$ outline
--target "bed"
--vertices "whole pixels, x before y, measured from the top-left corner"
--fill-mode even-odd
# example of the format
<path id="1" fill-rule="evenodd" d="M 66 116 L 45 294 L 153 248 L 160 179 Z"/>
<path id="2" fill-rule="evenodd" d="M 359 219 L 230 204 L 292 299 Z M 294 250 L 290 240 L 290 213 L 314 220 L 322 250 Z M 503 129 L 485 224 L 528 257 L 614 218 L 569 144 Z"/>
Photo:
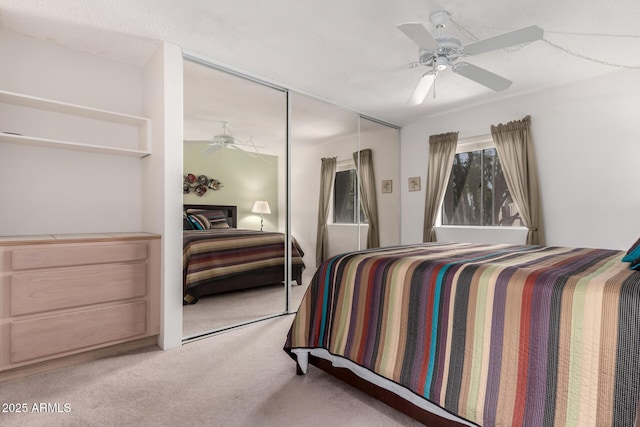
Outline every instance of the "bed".
<path id="1" fill-rule="evenodd" d="M 433 426 L 637 426 L 640 391 L 640 272 L 629 267 L 640 268 L 638 241 L 627 253 L 602 249 L 448 243 L 419 244 L 362 251 L 335 256 L 324 262 L 315 274 L 288 333 L 284 349 L 297 363 L 298 374 L 304 374 L 309 363 L 353 384 L 420 421 Z M 635 264 L 621 261 L 636 253 Z"/>
<path id="2" fill-rule="evenodd" d="M 282 233 L 237 229 L 237 207 L 224 205 L 184 205 L 183 220 L 183 304 L 195 304 L 200 297 L 227 292 L 283 283 L 285 276 L 285 235 Z M 292 278 L 298 285 L 302 284 L 302 273 L 305 267 L 302 257 L 304 253 L 294 238 L 291 251 L 292 267 Z"/>

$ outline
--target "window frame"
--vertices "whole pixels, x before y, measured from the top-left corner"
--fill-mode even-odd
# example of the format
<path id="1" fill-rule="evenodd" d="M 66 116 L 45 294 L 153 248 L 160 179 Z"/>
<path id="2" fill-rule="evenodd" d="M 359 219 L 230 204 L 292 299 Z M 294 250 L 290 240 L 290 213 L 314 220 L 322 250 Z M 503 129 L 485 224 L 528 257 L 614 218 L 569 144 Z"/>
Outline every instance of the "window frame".
<path id="1" fill-rule="evenodd" d="M 457 144 L 455 154 L 487 149 L 496 148 L 495 143 L 491 134 L 484 134 L 463 138 L 459 138 Z M 436 227 L 449 228 L 472 228 L 486 230 L 490 229 L 503 230 L 509 230 L 526 229 L 526 227 L 519 225 L 508 226 L 494 225 L 451 225 L 442 223 L 443 207 L 445 199 L 444 194 L 438 210 L 438 214 L 436 220 Z"/>
<path id="2" fill-rule="evenodd" d="M 368 223 L 361 208 L 361 204 L 359 188 L 359 177 L 357 165 L 353 159 L 346 159 L 344 160 L 338 160 L 336 164 L 336 175 L 334 178 L 333 186 L 331 194 L 331 201 L 329 215 L 331 222 L 329 223 L 336 225 L 347 226 L 368 225 Z M 355 172 L 355 202 L 354 222 L 336 222 L 335 213 L 335 182 L 338 172 L 344 172 L 351 170 Z"/>

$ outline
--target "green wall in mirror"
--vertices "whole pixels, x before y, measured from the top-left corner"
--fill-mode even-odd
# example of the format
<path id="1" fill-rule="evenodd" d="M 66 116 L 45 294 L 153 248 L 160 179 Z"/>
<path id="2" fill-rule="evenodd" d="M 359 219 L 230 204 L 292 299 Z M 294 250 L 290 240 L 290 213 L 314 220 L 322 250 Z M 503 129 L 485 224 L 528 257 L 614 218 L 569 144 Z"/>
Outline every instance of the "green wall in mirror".
<path id="1" fill-rule="evenodd" d="M 255 200 L 265 200 L 270 204 L 271 215 L 264 215 L 264 231 L 278 231 L 278 156 L 251 153 L 238 149 L 222 148 L 213 153 L 207 152 L 207 144 L 184 144 L 184 174 L 205 175 L 221 182 L 222 186 L 216 191 L 209 189 L 203 196 L 199 196 L 193 192 L 184 195 L 184 204 L 203 204 L 234 205 L 238 206 L 238 228 L 249 229 L 260 229 L 260 215 L 250 213 Z"/>

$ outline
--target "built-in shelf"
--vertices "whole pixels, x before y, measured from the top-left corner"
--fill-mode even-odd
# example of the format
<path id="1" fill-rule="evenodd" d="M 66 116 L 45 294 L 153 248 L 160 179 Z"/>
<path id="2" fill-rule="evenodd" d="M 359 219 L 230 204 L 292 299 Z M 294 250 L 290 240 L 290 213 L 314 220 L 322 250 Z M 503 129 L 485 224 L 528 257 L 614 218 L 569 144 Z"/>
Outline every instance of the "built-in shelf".
<path id="1" fill-rule="evenodd" d="M 136 157 L 144 157 L 150 154 L 149 152 L 137 150 L 109 147 L 78 143 L 49 139 L 40 138 L 9 134 L 0 133 L 0 142 L 12 143 L 46 147 L 66 149 L 80 151 L 84 151 L 107 154 L 113 154 Z"/>
<path id="2" fill-rule="evenodd" d="M 150 135 L 151 121 L 147 118 L 72 104 L 0 90 L 0 103 L 81 117 L 117 124 L 137 127 L 139 137 L 137 150 L 117 147 L 102 146 L 78 142 L 9 133 L 3 133 L 0 129 L 0 142 L 31 145 L 110 154 L 139 157 L 150 155 Z"/>

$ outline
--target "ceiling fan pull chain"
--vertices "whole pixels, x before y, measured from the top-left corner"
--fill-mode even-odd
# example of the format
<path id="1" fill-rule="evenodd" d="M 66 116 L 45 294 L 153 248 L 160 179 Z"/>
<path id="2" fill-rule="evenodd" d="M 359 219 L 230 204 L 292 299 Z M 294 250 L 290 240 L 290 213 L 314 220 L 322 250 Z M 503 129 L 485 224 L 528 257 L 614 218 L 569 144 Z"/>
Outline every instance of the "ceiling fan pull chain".
<path id="1" fill-rule="evenodd" d="M 468 38 L 472 40 L 473 41 L 477 41 L 480 39 L 479 38 L 462 26 L 455 21 L 450 17 L 449 16 L 449 21 L 453 24 L 463 33 L 468 36 Z"/>

